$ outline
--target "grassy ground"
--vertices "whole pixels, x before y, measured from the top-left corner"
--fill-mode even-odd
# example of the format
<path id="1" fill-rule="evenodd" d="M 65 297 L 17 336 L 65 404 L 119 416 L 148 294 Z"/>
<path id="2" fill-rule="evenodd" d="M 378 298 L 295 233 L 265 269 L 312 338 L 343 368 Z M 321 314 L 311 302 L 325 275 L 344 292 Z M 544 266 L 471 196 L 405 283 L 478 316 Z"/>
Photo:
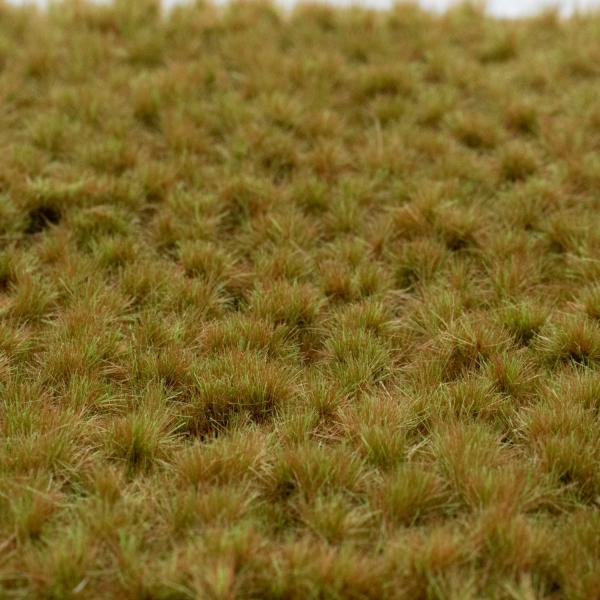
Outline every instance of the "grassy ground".
<path id="1" fill-rule="evenodd" d="M 44 13 L 0 6 L 0 598 L 390 598 L 599 599 L 600 580 L 600 16 L 559 21 L 551 14 L 513 23 L 492 20 L 466 7 L 437 17 L 407 6 L 380 13 L 305 6 L 286 16 L 265 5 L 181 8 L 162 18 L 154 3 L 122 1 L 106 8 L 73 2 Z"/>

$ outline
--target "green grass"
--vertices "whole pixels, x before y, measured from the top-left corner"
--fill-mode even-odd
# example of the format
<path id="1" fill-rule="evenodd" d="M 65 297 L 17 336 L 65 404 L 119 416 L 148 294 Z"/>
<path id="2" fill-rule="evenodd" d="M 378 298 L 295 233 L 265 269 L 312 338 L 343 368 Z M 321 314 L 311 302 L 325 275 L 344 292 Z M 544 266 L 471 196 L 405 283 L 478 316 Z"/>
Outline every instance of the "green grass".
<path id="1" fill-rule="evenodd" d="M 43 12 L 0 5 L 0 598 L 263 599 L 598 599 L 600 588 L 600 19 L 596 14 L 561 20 L 552 13 L 513 22 L 496 20 L 466 6 L 436 17 L 406 5 L 384 12 L 305 5 L 285 14 L 266 4 L 182 7 L 162 15 L 156 2 L 120 0 L 106 7 L 70 1 Z"/>

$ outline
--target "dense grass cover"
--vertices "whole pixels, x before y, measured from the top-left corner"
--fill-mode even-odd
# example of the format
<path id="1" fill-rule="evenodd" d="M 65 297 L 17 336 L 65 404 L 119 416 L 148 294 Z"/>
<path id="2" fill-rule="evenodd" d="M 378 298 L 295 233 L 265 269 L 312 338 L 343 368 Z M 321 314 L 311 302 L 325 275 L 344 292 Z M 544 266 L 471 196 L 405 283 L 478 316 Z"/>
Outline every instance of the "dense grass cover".
<path id="1" fill-rule="evenodd" d="M 590 16 L 563 21 L 550 14 L 519 22 L 498 22 L 469 7 L 435 17 L 407 5 L 383 13 L 304 6 L 287 15 L 260 4 L 185 7 L 162 16 L 156 2 L 123 0 L 101 8 L 74 1 L 42 13 L 0 5 L 0 590 L 2 598 L 419 598 L 598 599 L 600 586 L 600 17 Z"/>

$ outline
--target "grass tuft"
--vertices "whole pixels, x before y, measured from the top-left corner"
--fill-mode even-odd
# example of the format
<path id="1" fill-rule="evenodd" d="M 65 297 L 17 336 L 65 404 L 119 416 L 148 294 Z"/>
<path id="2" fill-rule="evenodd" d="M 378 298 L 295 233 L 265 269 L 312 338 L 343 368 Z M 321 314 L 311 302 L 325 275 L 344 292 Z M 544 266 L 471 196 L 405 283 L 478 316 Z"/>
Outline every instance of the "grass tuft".
<path id="1" fill-rule="evenodd" d="M 600 452 L 600 210 L 599 17 L 594 12 L 563 18 L 553 11 L 525 19 L 496 20 L 471 3 L 436 15 L 404 2 L 386 10 L 302 4 L 287 12 L 268 2 L 185 2 L 166 10 L 159 0 L 63 0 L 43 9 L 0 1 L 0 496 L 0 598 L 441 599 L 600 599 Z"/>

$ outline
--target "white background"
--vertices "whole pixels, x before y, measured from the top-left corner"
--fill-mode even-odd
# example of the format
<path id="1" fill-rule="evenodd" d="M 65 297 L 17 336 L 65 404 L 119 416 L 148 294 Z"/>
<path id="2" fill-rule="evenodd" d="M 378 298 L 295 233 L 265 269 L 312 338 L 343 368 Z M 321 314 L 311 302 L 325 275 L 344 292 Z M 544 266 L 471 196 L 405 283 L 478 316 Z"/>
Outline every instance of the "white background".
<path id="1" fill-rule="evenodd" d="M 486 3 L 488 12 L 501 17 L 514 17 L 534 14 L 545 8 L 556 7 L 562 14 L 567 15 L 579 9 L 585 10 L 593 7 L 600 8 L 600 0 L 488 0 Z M 394 0 L 327 0 L 332 4 L 342 5 L 347 4 L 356 4 L 384 8 L 391 5 Z M 452 0 L 419 0 L 420 4 L 427 8 L 435 10 L 442 10 L 454 2 Z M 47 3 L 47 0 L 8 0 L 13 4 L 36 4 L 42 6 Z M 186 0 L 163 0 L 166 7 Z M 278 0 L 283 6 L 291 6 L 295 0 Z"/>

